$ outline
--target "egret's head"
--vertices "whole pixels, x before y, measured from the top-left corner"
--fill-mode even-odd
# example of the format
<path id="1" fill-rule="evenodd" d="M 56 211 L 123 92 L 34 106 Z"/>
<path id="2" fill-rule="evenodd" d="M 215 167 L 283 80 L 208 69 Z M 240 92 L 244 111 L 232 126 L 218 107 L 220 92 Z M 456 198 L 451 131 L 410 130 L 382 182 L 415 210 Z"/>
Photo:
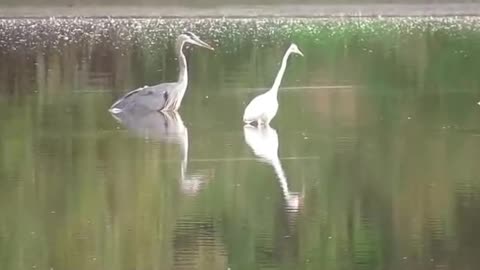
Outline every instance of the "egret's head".
<path id="1" fill-rule="evenodd" d="M 196 45 L 202 47 L 212 50 L 214 50 L 215 49 L 208 44 L 203 41 L 197 36 L 194 33 L 190 32 L 185 32 L 179 36 L 178 40 L 180 40 L 184 42 Z"/>
<path id="2" fill-rule="evenodd" d="M 298 54 L 302 56 L 304 56 L 302 52 L 300 50 L 297 45 L 292 43 L 289 48 L 289 51 L 292 53 Z"/>

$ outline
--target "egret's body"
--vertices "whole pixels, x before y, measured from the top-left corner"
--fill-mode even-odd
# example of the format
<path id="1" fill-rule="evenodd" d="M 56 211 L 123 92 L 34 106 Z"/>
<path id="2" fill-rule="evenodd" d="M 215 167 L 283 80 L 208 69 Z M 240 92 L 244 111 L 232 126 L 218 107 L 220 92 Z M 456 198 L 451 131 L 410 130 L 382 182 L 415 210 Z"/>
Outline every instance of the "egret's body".
<path id="1" fill-rule="evenodd" d="M 200 40 L 195 34 L 188 32 L 179 36 L 176 41 L 176 49 L 179 65 L 179 74 L 177 82 L 164 83 L 152 86 L 146 86 L 132 91 L 126 94 L 111 106 L 110 112 L 115 113 L 119 113 L 123 111 L 139 110 L 148 111 L 177 111 L 180 106 L 188 85 L 188 72 L 186 58 L 183 52 L 184 43 L 189 43 L 213 50 L 211 46 Z"/>
<path id="2" fill-rule="evenodd" d="M 303 56 L 303 54 L 298 48 L 295 44 L 291 44 L 291 45 L 286 52 L 282 60 L 281 66 L 273 84 L 272 88 L 266 92 L 254 98 L 247 106 L 244 113 L 243 120 L 246 123 L 251 123 L 255 122 L 259 125 L 269 125 L 270 121 L 274 118 L 278 110 L 279 105 L 278 102 L 278 93 L 279 87 L 285 71 L 288 59 L 291 53 L 295 53 Z"/>
<path id="3" fill-rule="evenodd" d="M 277 95 L 271 91 L 269 91 L 256 97 L 249 103 L 245 110 L 243 119 L 245 123 L 257 122 L 258 126 L 263 124 L 268 125 L 270 121 L 274 118 L 278 110 L 279 105 L 278 102 Z"/>

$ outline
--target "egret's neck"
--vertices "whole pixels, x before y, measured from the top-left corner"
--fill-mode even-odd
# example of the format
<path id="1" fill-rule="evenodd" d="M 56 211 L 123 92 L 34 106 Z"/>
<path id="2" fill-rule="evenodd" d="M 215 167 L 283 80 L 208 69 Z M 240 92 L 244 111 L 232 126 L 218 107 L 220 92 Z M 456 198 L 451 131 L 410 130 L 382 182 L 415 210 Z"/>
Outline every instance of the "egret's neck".
<path id="1" fill-rule="evenodd" d="M 183 52 L 184 41 L 179 41 L 181 42 L 177 42 L 176 47 L 177 55 L 179 63 L 179 73 L 178 82 L 181 83 L 186 84 L 188 80 L 188 71 L 187 67 L 186 58 Z"/>
<path id="2" fill-rule="evenodd" d="M 270 91 L 273 94 L 277 95 L 279 87 L 281 83 L 286 67 L 288 58 L 291 53 L 290 51 L 287 51 L 284 56 L 282 60 L 281 66 L 276 77 L 272 87 Z"/>

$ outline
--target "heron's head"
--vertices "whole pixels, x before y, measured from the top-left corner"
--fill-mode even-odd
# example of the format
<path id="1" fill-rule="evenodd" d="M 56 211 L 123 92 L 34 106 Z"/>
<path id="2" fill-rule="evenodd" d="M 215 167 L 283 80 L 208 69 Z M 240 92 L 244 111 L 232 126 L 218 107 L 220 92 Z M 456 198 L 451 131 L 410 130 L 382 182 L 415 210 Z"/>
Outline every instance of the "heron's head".
<path id="1" fill-rule="evenodd" d="M 191 32 L 185 32 L 179 36 L 179 40 L 180 39 L 184 42 L 196 45 L 202 47 L 212 50 L 214 50 L 215 49 L 208 44 L 201 40 L 198 36 Z"/>
<path id="2" fill-rule="evenodd" d="M 292 53 L 298 54 L 302 56 L 304 56 L 302 52 L 300 50 L 297 45 L 292 43 L 289 48 L 289 51 Z"/>

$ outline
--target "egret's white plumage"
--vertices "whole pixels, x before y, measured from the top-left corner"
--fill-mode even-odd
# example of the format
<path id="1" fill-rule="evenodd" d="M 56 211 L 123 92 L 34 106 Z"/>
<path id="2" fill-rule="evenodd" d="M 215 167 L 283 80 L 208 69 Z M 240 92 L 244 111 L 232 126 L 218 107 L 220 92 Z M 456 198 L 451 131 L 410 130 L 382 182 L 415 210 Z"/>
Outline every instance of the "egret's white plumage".
<path id="1" fill-rule="evenodd" d="M 246 123 L 250 123 L 257 122 L 257 125 L 268 125 L 275 116 L 278 110 L 279 106 L 277 96 L 279 87 L 285 71 L 288 59 L 291 53 L 295 53 L 303 56 L 303 54 L 295 44 L 291 44 L 287 50 L 284 56 L 278 73 L 273 84 L 272 88 L 268 91 L 254 98 L 247 106 L 244 112 L 243 121 Z"/>

